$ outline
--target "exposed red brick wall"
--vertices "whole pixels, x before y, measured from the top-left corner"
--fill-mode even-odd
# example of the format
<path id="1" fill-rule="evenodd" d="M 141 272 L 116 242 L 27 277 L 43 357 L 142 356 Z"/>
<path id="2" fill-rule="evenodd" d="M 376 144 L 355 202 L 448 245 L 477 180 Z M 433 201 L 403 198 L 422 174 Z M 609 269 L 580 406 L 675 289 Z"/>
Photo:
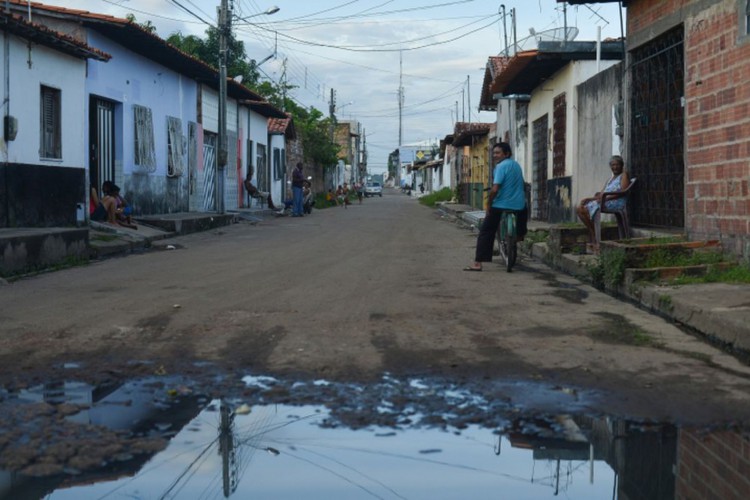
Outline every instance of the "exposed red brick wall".
<path id="1" fill-rule="evenodd" d="M 720 431 L 705 435 L 696 430 L 681 430 L 678 442 L 678 466 L 675 491 L 675 500 L 702 500 L 706 499 L 727 500 L 750 498 L 750 437 L 735 431 Z"/>
<path id="2" fill-rule="evenodd" d="M 663 32 L 665 19 L 682 20 L 684 26 L 686 123 L 685 138 L 686 184 L 686 229 L 692 238 L 720 238 L 731 251 L 749 256 L 750 248 L 750 218 L 748 184 L 750 177 L 750 41 L 741 37 L 741 23 L 736 0 L 724 0 L 713 4 L 696 0 L 642 0 L 631 2 L 628 7 L 628 33 L 647 33 L 652 28 L 655 33 Z M 710 5 L 701 10 L 699 5 Z"/>

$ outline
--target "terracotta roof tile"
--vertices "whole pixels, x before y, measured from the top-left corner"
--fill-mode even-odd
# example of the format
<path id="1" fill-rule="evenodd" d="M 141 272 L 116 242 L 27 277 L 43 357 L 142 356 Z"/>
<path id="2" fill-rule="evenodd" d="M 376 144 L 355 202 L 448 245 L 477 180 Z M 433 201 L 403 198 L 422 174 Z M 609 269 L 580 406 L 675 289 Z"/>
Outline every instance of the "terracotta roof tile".
<path id="1" fill-rule="evenodd" d="M 511 57 L 501 56 L 490 56 L 486 65 L 480 100 L 480 110 L 488 111 L 492 111 L 496 110 L 497 106 L 496 100 L 493 97 L 491 88 L 493 80 L 507 67 Z"/>
<path id="2" fill-rule="evenodd" d="M 71 15 L 93 19 L 97 19 L 109 22 L 116 22 L 120 24 L 127 24 L 131 23 L 127 19 L 114 17 L 114 16 L 95 13 L 89 11 L 77 9 L 71 9 L 63 7 L 49 5 L 37 2 L 28 2 L 25 0 L 8 0 L 10 4 L 22 5 L 25 9 L 30 5 L 32 8 Z"/>
<path id="3" fill-rule="evenodd" d="M 88 45 L 70 36 L 51 29 L 43 25 L 27 21 L 21 16 L 10 13 L 0 12 L 0 19 L 4 19 L 2 26 L 3 30 L 7 30 L 17 35 L 28 39 L 36 43 L 54 48 L 62 52 L 78 57 L 85 58 L 90 58 L 105 61 L 111 60 L 111 55 Z"/>

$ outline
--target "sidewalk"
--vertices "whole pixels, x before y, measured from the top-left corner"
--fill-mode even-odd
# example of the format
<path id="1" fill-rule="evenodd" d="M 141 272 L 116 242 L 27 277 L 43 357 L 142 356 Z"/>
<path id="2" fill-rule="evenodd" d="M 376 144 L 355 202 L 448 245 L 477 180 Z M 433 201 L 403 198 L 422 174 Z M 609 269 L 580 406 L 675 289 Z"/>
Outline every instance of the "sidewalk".
<path id="1" fill-rule="evenodd" d="M 234 211 L 223 214 L 192 212 L 136 217 L 137 230 L 91 221 L 88 227 L 72 228 L 24 228 L 0 230 L 0 276 L 15 276 L 77 262 L 129 253 L 150 248 L 155 241 L 195 232 L 204 231 L 234 223 L 240 220 L 258 222 L 273 215 L 275 211 L 253 208 Z"/>
<path id="2" fill-rule="evenodd" d="M 734 349 L 750 352 L 750 285 L 719 283 L 670 286 L 664 286 L 653 284 L 638 284 L 622 290 L 618 297 L 636 304 L 643 308 L 702 334 L 712 341 L 716 341 Z M 558 270 L 575 276 L 583 281 L 590 281 L 585 261 L 597 258 L 589 255 L 561 254 L 555 267 Z M 444 214 L 455 219 L 475 231 L 483 217 L 483 213 L 465 205 L 445 204 L 438 209 Z M 549 252 L 546 243 L 535 243 L 531 251 L 532 256 L 549 265 L 550 259 L 546 258 Z M 529 220 L 529 231 L 545 229 L 552 225 Z"/>

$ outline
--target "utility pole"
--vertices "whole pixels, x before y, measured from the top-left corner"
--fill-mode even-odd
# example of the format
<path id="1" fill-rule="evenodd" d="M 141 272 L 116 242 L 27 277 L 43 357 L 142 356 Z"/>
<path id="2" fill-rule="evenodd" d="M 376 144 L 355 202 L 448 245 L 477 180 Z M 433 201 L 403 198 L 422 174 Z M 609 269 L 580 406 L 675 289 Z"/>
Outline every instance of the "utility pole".
<path id="1" fill-rule="evenodd" d="M 231 32 L 231 14 L 229 13 L 228 0 L 221 0 L 218 16 L 219 20 L 218 26 L 219 30 L 220 59 L 219 78 L 218 143 L 217 167 L 216 176 L 216 208 L 218 213 L 223 214 L 225 211 L 224 188 L 224 180 L 228 158 L 227 135 L 227 50 L 228 38 Z"/>
<path id="2" fill-rule="evenodd" d="M 460 121 L 464 122 L 466 121 L 465 118 L 465 88 L 462 88 L 462 111 L 461 116 L 462 120 Z"/>
<path id="3" fill-rule="evenodd" d="M 335 126 L 335 109 L 336 105 L 335 98 L 336 100 L 335 93 L 335 89 L 332 88 L 330 91 L 329 112 L 330 120 L 330 134 L 332 144 L 335 138 L 334 134 Z"/>
<path id="4" fill-rule="evenodd" d="M 287 69 L 287 58 L 285 57 L 283 61 L 282 67 L 283 69 L 282 74 L 280 78 L 280 84 L 282 91 L 282 111 L 286 111 L 285 107 L 286 101 L 287 77 L 286 79 L 287 73 L 286 75 Z"/>
<path id="5" fill-rule="evenodd" d="M 467 75 L 467 98 L 468 118 L 468 123 L 471 123 L 471 110 L 470 89 L 470 75 Z"/>
<path id="6" fill-rule="evenodd" d="M 505 57 L 508 57 L 508 41 L 506 25 L 506 14 L 505 5 L 501 4 L 503 24 L 504 42 L 504 53 Z"/>
<path id="7" fill-rule="evenodd" d="M 400 60 L 399 87 L 398 94 L 399 123 L 399 127 L 398 144 L 400 149 L 403 142 L 402 129 L 402 115 L 404 100 L 404 89 L 402 83 L 402 74 L 403 64 L 402 51 L 399 52 Z"/>

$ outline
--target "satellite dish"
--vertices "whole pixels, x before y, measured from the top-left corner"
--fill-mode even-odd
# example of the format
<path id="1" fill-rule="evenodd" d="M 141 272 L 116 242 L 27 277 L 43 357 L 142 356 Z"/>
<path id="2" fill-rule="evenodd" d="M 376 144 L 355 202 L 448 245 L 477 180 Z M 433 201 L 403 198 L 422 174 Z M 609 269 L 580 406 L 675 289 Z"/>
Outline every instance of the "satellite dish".
<path id="1" fill-rule="evenodd" d="M 520 40 L 514 45 L 509 46 L 508 51 L 509 55 L 514 55 L 515 53 L 534 49 L 538 48 L 538 43 L 542 41 L 572 41 L 579 35 L 579 29 L 575 27 L 555 28 L 538 32 L 533 28 L 528 29 L 531 35 Z"/>

